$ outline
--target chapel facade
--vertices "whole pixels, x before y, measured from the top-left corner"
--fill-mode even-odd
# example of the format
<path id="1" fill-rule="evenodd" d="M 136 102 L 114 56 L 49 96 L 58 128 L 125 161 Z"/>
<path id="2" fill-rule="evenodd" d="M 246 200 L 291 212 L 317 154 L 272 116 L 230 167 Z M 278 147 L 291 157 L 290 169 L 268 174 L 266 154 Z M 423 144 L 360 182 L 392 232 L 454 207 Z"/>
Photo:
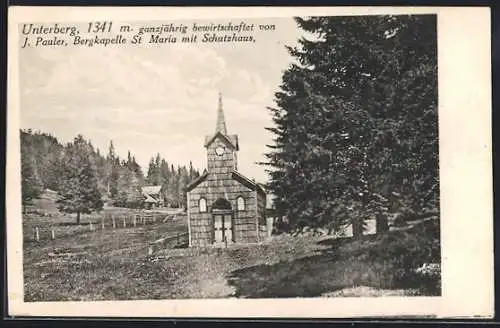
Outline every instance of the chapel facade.
<path id="1" fill-rule="evenodd" d="M 204 146 L 207 152 L 207 168 L 201 176 L 189 184 L 186 189 L 187 195 L 187 209 L 189 240 L 189 246 L 213 246 L 235 243 L 257 243 L 262 239 L 260 231 L 266 223 L 265 213 L 266 203 L 266 194 L 262 186 L 237 171 L 237 153 L 239 149 L 238 136 L 228 134 L 224 114 L 221 96 L 219 93 L 216 127 L 214 134 L 206 136 Z"/>

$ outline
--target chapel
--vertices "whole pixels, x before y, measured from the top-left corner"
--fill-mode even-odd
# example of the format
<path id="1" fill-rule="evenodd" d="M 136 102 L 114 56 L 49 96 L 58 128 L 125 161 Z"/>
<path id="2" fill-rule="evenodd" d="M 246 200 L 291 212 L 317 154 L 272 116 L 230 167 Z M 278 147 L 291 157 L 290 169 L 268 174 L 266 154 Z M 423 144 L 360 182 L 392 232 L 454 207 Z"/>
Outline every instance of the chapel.
<path id="1" fill-rule="evenodd" d="M 262 186 L 237 171 L 237 154 L 239 150 L 238 135 L 228 134 L 225 120 L 221 94 L 219 94 L 215 132 L 211 135 L 206 136 L 204 144 L 207 156 L 207 168 L 201 176 L 189 184 L 186 189 L 187 195 L 187 209 L 189 240 L 189 246 L 227 245 L 233 243 L 257 243 L 263 239 L 261 232 L 266 224 L 265 212 L 266 206 L 266 194 Z"/>

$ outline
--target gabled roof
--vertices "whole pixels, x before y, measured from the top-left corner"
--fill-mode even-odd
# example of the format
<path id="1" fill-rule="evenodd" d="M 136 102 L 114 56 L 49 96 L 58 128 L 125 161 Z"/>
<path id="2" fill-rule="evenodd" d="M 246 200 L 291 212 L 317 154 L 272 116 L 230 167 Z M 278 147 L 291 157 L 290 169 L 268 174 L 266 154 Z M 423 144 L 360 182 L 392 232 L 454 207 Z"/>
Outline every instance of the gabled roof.
<path id="1" fill-rule="evenodd" d="M 141 190 L 142 190 L 142 193 L 146 195 L 150 195 L 159 194 L 161 191 L 162 186 L 143 186 Z"/>
<path id="2" fill-rule="evenodd" d="M 231 173 L 231 178 L 241 183 L 249 188 L 249 189 L 254 190 L 264 195 L 267 193 L 265 191 L 261 184 L 255 182 L 249 179 L 242 174 L 234 170 Z M 199 177 L 190 183 L 186 186 L 186 191 L 188 192 L 192 190 L 202 182 L 205 180 L 209 173 L 205 170 L 203 174 Z"/>
<path id="3" fill-rule="evenodd" d="M 149 195 L 145 194 L 146 200 L 145 198 L 144 202 L 149 203 L 155 203 L 158 201 Z"/>
<path id="4" fill-rule="evenodd" d="M 206 169 L 203 174 L 196 179 L 191 182 L 187 185 L 185 189 L 187 193 L 193 189 L 202 182 L 203 182 L 208 175 L 208 173 Z"/>
<path id="5" fill-rule="evenodd" d="M 214 134 L 214 135 L 205 137 L 205 143 L 204 145 L 207 149 L 213 141 L 218 137 L 219 137 L 224 141 L 230 146 L 234 148 L 235 150 L 239 150 L 238 137 L 237 135 L 225 135 L 219 131 Z"/>
<path id="6" fill-rule="evenodd" d="M 232 178 L 253 190 L 255 190 L 263 194 L 265 194 L 265 192 L 262 186 L 254 181 L 251 180 L 246 177 L 242 174 L 234 170 L 232 172 Z"/>

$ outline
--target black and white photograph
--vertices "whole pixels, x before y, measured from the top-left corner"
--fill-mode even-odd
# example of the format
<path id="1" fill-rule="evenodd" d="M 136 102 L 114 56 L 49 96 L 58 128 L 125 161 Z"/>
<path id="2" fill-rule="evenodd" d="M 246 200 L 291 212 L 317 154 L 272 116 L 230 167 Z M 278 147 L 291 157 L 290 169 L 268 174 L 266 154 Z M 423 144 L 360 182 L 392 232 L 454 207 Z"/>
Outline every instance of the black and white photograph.
<path id="1" fill-rule="evenodd" d="M 287 17 L 211 17 L 143 20 L 95 19 L 16 22 L 18 116 L 15 128 L 19 150 L 19 224 L 21 228 L 22 303 L 164 300 L 256 299 L 435 298 L 443 296 L 442 277 L 443 239 L 440 146 L 441 134 L 439 108 L 438 13 L 383 13 L 356 15 L 291 15 Z"/>

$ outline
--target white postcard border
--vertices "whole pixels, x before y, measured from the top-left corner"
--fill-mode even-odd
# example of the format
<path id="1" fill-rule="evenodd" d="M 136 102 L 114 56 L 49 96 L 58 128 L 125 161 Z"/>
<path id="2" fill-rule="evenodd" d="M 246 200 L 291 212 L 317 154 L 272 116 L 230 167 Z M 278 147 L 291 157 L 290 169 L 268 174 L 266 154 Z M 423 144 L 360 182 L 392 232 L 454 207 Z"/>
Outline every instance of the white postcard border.
<path id="1" fill-rule="evenodd" d="M 493 227 L 491 121 L 491 76 L 490 13 L 488 8 L 432 7 L 287 7 L 163 8 L 145 7 L 141 8 L 67 7 L 10 7 L 9 13 L 8 66 L 8 113 L 6 187 L 8 306 L 9 315 L 19 316 L 196 317 L 244 317 L 335 318 L 388 316 L 485 317 L 493 317 Z M 202 18 L 243 18 L 332 15 L 390 14 L 419 13 L 438 13 L 438 55 L 441 210 L 442 278 L 443 284 L 442 297 L 411 297 L 283 299 L 247 299 L 69 302 L 23 302 L 22 245 L 20 174 L 18 60 L 18 43 L 17 24 L 21 22 L 61 22 L 106 19 L 126 21 Z"/>

